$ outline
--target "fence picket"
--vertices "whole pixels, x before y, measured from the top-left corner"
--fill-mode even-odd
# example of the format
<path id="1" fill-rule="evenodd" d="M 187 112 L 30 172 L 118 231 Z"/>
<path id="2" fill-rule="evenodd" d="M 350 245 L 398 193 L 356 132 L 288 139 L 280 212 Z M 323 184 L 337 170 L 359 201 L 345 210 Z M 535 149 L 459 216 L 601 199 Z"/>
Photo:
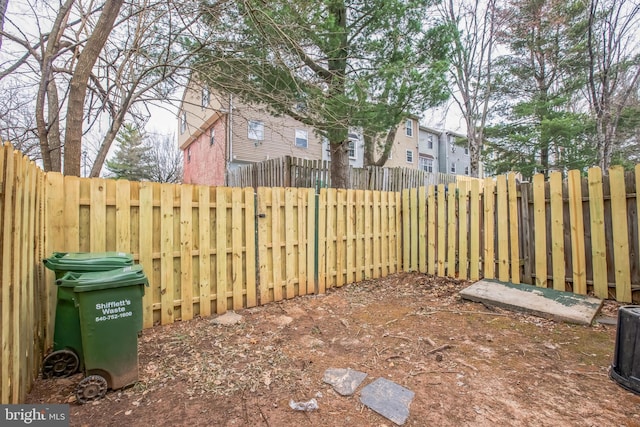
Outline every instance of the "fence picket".
<path id="1" fill-rule="evenodd" d="M 297 224 L 297 230 L 298 234 L 296 239 L 298 251 L 297 252 L 298 278 L 298 287 L 299 295 L 304 295 L 311 293 L 308 289 L 308 273 L 309 275 L 307 255 L 308 253 L 307 242 L 309 241 L 308 234 L 307 221 L 309 220 L 308 213 L 308 189 L 298 189 L 296 192 L 296 201 L 298 208 L 296 217 L 294 220 Z"/>
<path id="2" fill-rule="evenodd" d="M 160 285 L 161 319 L 161 324 L 168 324 L 174 321 L 174 255 L 173 251 L 174 241 L 173 229 L 174 215 L 174 208 L 173 204 L 174 198 L 174 191 L 173 186 L 163 186 L 161 189 L 161 228 L 161 280 Z"/>
<path id="3" fill-rule="evenodd" d="M 583 214 L 581 181 L 580 172 L 576 170 L 569 172 L 568 176 L 569 204 L 571 235 L 573 283 L 573 292 L 585 295 L 587 294 L 585 249 L 584 234 L 585 235 Z"/>
<path id="4" fill-rule="evenodd" d="M 285 293 L 287 300 L 292 298 L 296 295 L 295 288 L 297 279 L 296 266 L 295 262 L 297 249 L 294 239 L 296 238 L 296 231 L 295 227 L 296 223 L 294 215 L 294 207 L 296 199 L 293 188 L 285 188 L 284 210 L 285 256 L 284 260 L 285 264 Z"/>
<path id="5" fill-rule="evenodd" d="M 231 198 L 231 225 L 231 267 L 232 277 L 231 281 L 232 293 L 232 306 L 233 310 L 238 310 L 246 307 L 245 294 L 246 292 L 244 288 L 245 285 L 243 263 L 243 256 L 244 258 L 243 247 L 244 236 L 243 229 L 243 190 L 240 188 L 234 188 L 230 190 Z"/>
<path id="6" fill-rule="evenodd" d="M 496 212 L 497 220 L 498 258 L 499 262 L 498 267 L 498 279 L 505 282 L 509 281 L 509 268 L 510 264 L 509 249 L 509 224 L 507 220 L 509 218 L 508 209 L 508 201 L 506 176 L 502 175 L 497 177 L 496 183 L 497 199 L 497 208 Z"/>
<path id="7" fill-rule="evenodd" d="M 564 231 L 563 206 L 562 175 L 559 171 L 550 174 L 549 180 L 550 192 L 551 216 L 551 242 L 552 248 L 551 250 L 553 274 L 553 289 L 558 290 L 565 291 L 565 266 Z"/>
<path id="8" fill-rule="evenodd" d="M 437 249 L 437 275 L 441 277 L 445 275 L 446 263 L 446 255 L 445 251 L 446 245 L 446 228 L 447 224 L 446 217 L 445 187 L 442 183 L 437 186 L 437 217 L 438 233 L 437 242 L 438 240 Z"/>
<path id="9" fill-rule="evenodd" d="M 418 250 L 419 254 L 418 263 L 418 271 L 425 274 L 427 271 L 427 249 L 427 204 L 426 200 L 427 194 L 425 187 L 419 187 L 417 191 L 418 223 Z"/>
<path id="10" fill-rule="evenodd" d="M 345 284 L 346 262 L 346 217 L 346 190 L 342 189 L 338 189 L 336 192 L 336 228 L 336 247 L 335 251 L 336 261 L 336 278 L 335 283 L 337 287 L 341 287 Z"/>
<path id="11" fill-rule="evenodd" d="M 427 236 L 428 237 L 427 244 L 427 274 L 434 274 L 436 265 L 436 244 L 437 240 L 436 227 L 436 210 L 435 185 L 429 185 L 427 192 Z"/>
<path id="12" fill-rule="evenodd" d="M 318 230 L 317 228 L 318 238 L 318 271 L 317 292 L 321 294 L 325 293 L 327 285 L 326 272 L 327 264 L 326 256 L 327 234 L 327 221 L 326 217 L 327 207 L 327 188 L 322 188 L 318 198 Z"/>
<path id="13" fill-rule="evenodd" d="M 447 256 L 447 277 L 456 277 L 456 259 L 457 259 L 456 255 L 457 249 L 456 245 L 457 239 L 457 209 L 456 202 L 458 189 L 456 184 L 452 183 L 447 186 L 448 191 L 447 198 L 447 208 L 448 212 L 447 219 L 447 245 L 448 249 Z"/>
<path id="14" fill-rule="evenodd" d="M 139 191 L 139 221 L 138 225 L 139 231 L 139 262 L 148 276 L 149 276 L 150 288 L 146 290 L 143 299 L 143 327 L 148 328 L 153 326 L 154 320 L 153 310 L 154 292 L 155 287 L 159 285 L 154 279 L 153 252 L 153 228 L 154 222 L 153 220 L 154 184 L 148 183 L 141 183 Z"/>
<path id="15" fill-rule="evenodd" d="M 539 287 L 547 287 L 547 241 L 546 237 L 547 233 L 546 206 L 545 188 L 544 175 L 538 174 L 533 177 L 533 192 L 534 214 L 535 265 L 535 284 Z"/>
<path id="16" fill-rule="evenodd" d="M 390 244 L 391 240 L 390 231 L 390 223 L 393 219 L 391 209 L 391 197 L 393 193 L 387 192 L 380 192 L 381 199 L 380 224 L 381 254 L 381 276 L 384 277 L 388 276 L 391 269 L 390 264 L 391 255 L 390 254 Z M 348 193 L 353 195 L 353 190 Z"/>
<path id="17" fill-rule="evenodd" d="M 272 226 L 271 230 L 272 240 L 272 252 L 273 264 L 272 266 L 273 274 L 272 278 L 273 282 L 273 295 L 274 301 L 280 301 L 284 298 L 283 293 L 283 287 L 282 266 L 283 262 L 282 257 L 282 252 L 284 244 L 283 240 L 282 231 L 284 230 L 282 212 L 284 206 L 283 195 L 284 191 L 281 187 L 273 190 L 271 211 L 272 215 Z"/>
<path id="18" fill-rule="evenodd" d="M 64 200 L 65 208 L 64 217 L 65 241 L 65 250 L 72 252 L 80 252 L 80 178 L 72 176 L 64 176 Z"/>
<path id="19" fill-rule="evenodd" d="M 403 259 L 404 263 L 403 268 L 405 272 L 411 271 L 411 234 L 411 209 L 409 201 L 410 197 L 409 189 L 404 189 L 402 192 L 402 220 L 403 224 L 402 228 L 403 232 Z"/>
<path id="20" fill-rule="evenodd" d="M 245 247 L 246 289 L 246 303 L 248 308 L 257 306 L 257 291 L 256 280 L 257 276 L 256 269 L 256 254 L 257 256 L 256 239 L 258 234 L 257 225 L 258 218 L 256 208 L 254 192 L 253 188 L 244 188 L 244 207 L 245 239 L 244 243 Z"/>
<path id="21" fill-rule="evenodd" d="M 363 279 L 372 279 L 373 254 L 372 243 L 373 230 L 372 223 L 372 191 L 365 191 L 364 194 L 364 272 Z"/>
<path id="22" fill-rule="evenodd" d="M 130 195 L 131 189 L 131 182 L 124 180 L 118 180 L 115 182 L 116 188 L 116 241 L 115 250 L 121 252 L 127 253 L 131 252 L 131 227 L 130 223 L 131 219 L 131 199 Z M 68 189 L 65 182 L 65 195 Z"/>
<path id="23" fill-rule="evenodd" d="M 192 219 L 193 221 L 193 190 L 195 188 L 191 185 L 182 185 L 180 188 L 180 277 L 180 284 L 179 288 L 181 304 L 180 305 L 180 316 L 181 320 L 191 320 L 193 316 L 193 230 Z"/>
<path id="24" fill-rule="evenodd" d="M 458 227 L 459 231 L 458 256 L 458 265 L 459 273 L 458 277 L 461 279 L 468 279 L 468 257 L 467 259 L 468 251 L 468 240 L 469 236 L 468 231 L 468 214 L 467 185 L 462 183 L 460 185 L 458 196 Z"/>
<path id="25" fill-rule="evenodd" d="M 486 178 L 484 182 L 484 247 L 483 256 L 484 278 L 491 279 L 495 278 L 495 248 L 494 244 L 495 240 L 495 199 L 494 195 L 495 183 L 492 178 Z"/>
<path id="26" fill-rule="evenodd" d="M 90 221 L 90 252 L 102 252 L 106 251 L 106 195 L 107 189 L 106 180 L 102 179 L 92 179 L 90 186 L 91 190 L 90 199 L 91 212 Z"/>
<path id="27" fill-rule="evenodd" d="M 629 243 L 627 213 L 627 206 L 625 184 L 624 169 L 619 166 L 613 166 L 609 171 L 611 194 L 611 212 L 613 227 L 613 248 L 615 269 L 616 299 L 621 302 L 632 302 L 630 276 L 629 251 Z"/>
<path id="28" fill-rule="evenodd" d="M 519 241 L 519 228 L 517 191 L 515 174 L 512 171 L 507 177 L 508 208 L 509 212 L 509 231 L 510 255 L 511 277 L 510 279 L 512 283 L 520 283 L 520 264 Z"/>
<path id="29" fill-rule="evenodd" d="M 591 243 L 594 293 L 599 298 L 607 298 L 609 293 L 608 288 L 607 260 L 606 253 L 605 218 L 602 173 L 600 168 L 596 167 L 588 169 L 588 175 L 589 195 Z"/>
<path id="30" fill-rule="evenodd" d="M 470 237 L 470 242 L 469 246 L 470 252 L 469 278 L 474 281 L 478 280 L 480 276 L 480 227 L 480 181 L 472 179 L 470 187 L 470 219 L 469 223 Z"/>

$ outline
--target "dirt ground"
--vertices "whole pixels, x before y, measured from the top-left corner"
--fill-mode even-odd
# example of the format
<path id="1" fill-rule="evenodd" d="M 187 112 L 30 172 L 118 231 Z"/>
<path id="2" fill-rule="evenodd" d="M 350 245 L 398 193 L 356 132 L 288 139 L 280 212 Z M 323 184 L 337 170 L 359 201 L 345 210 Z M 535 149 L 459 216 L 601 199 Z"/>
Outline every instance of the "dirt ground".
<path id="1" fill-rule="evenodd" d="M 126 390 L 110 391 L 104 399 L 83 405 L 75 403 L 74 390 L 82 375 L 56 380 L 38 380 L 28 399 L 29 403 L 70 403 L 71 426 L 145 425 L 150 426 L 365 426 L 390 427 L 395 424 L 359 403 L 359 390 L 377 378 L 385 377 L 415 392 L 406 426 L 640 426 L 640 396 L 625 390 L 607 376 L 615 345 L 615 325 L 575 326 L 502 310 L 462 300 L 457 293 L 470 283 L 418 274 L 399 274 L 344 287 L 323 295 L 302 297 L 262 307 L 239 311 L 243 321 L 233 326 L 216 325 L 210 317 L 145 330 L 139 341 L 140 382 Z M 352 397 L 342 397 L 321 380 L 327 368 L 351 368 L 369 374 Z M 319 409 L 307 413 L 292 410 L 289 401 L 304 402 L 316 397 Z M 617 305 L 608 301 L 602 311 L 609 316 L 616 316 Z"/>

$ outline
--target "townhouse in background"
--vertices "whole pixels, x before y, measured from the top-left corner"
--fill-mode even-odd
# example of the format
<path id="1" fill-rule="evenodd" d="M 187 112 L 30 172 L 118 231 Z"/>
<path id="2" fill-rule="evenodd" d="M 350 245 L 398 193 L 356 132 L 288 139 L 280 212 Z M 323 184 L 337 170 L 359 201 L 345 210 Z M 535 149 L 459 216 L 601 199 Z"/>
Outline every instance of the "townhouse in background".
<path id="1" fill-rule="evenodd" d="M 420 126 L 420 134 L 418 152 L 418 163 L 417 167 L 428 172 L 449 174 L 456 175 L 470 175 L 470 162 L 469 149 L 463 142 L 467 140 L 465 135 L 445 130 L 440 130 L 424 126 Z M 482 177 L 482 165 L 480 165 L 480 172 L 479 176 Z"/>
<path id="2" fill-rule="evenodd" d="M 289 117 L 276 117 L 268 113 L 265 109 L 243 103 L 231 94 L 223 95 L 213 92 L 191 79 L 184 93 L 180 108 L 179 116 L 178 143 L 184 155 L 183 182 L 188 183 L 218 186 L 225 185 L 225 172 L 244 164 L 254 163 L 287 155 L 307 159 L 320 159 L 322 155 L 322 144 L 311 128 Z"/>
<path id="3" fill-rule="evenodd" d="M 242 165 L 285 156 L 314 160 L 330 160 L 328 143 L 317 136 L 312 128 L 287 116 L 276 117 L 259 106 L 246 104 L 231 94 L 219 94 L 200 84 L 192 78 L 184 92 L 179 113 L 178 143 L 184 155 L 183 183 L 219 186 L 225 185 L 226 172 Z M 419 168 L 427 171 L 463 174 L 469 170 L 469 157 L 463 148 L 452 145 L 457 135 L 420 126 L 416 117 L 408 119 L 399 126 L 390 155 L 385 167 L 398 167 Z M 362 137 L 357 131 L 349 132 L 350 146 L 350 164 L 354 167 L 363 167 L 364 149 Z"/>

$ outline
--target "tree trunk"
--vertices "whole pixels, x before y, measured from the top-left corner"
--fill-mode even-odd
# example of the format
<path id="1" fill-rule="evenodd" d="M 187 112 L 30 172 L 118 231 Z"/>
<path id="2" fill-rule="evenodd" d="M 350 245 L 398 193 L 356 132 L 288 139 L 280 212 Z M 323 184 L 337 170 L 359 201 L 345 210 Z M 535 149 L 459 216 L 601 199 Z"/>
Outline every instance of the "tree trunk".
<path id="1" fill-rule="evenodd" d="M 76 69 L 70 82 L 66 123 L 64 162 L 64 175 L 80 176 L 81 169 L 82 135 L 82 128 L 84 112 L 84 105 L 87 89 L 88 80 L 93 67 L 107 39 L 113 28 L 114 24 L 124 0 L 107 0 L 100 15 L 95 28 L 78 58 Z"/>
<path id="2" fill-rule="evenodd" d="M 470 158 L 470 176 L 478 178 L 479 174 L 479 169 L 481 153 L 482 139 L 483 137 L 476 127 L 471 115 L 466 115 L 468 146 Z M 481 127 L 485 127 L 483 123 Z"/>
<path id="3" fill-rule="evenodd" d="M 337 103 L 344 96 L 346 89 L 346 73 L 348 53 L 347 24 L 347 9 L 344 2 L 331 2 L 328 12 L 335 21 L 339 31 L 336 37 L 338 42 L 335 51 L 329 53 L 328 68 L 330 73 L 329 88 L 329 103 Z M 342 121 L 341 117 L 336 117 L 336 122 L 331 124 L 328 133 L 331 156 L 331 188 L 348 188 L 350 182 L 349 175 L 348 132 L 349 124 Z"/>
<path id="4" fill-rule="evenodd" d="M 350 174 L 348 150 L 348 140 L 343 140 L 342 142 L 330 143 L 331 161 L 331 188 L 349 188 L 350 184 Z"/>
<path id="5" fill-rule="evenodd" d="M 97 177 L 99 176 L 109 150 L 119 131 L 124 121 L 125 115 L 130 105 L 130 104 L 125 108 L 121 108 L 118 114 L 113 119 L 109 129 L 102 142 L 90 173 L 90 177 Z"/>
<path id="6" fill-rule="evenodd" d="M 59 102 L 53 74 L 53 61 L 59 50 L 59 43 L 63 34 L 63 29 L 68 19 L 71 8 L 75 0 L 67 0 L 60 8 L 53 25 L 40 63 L 41 73 L 37 95 L 35 117 L 43 164 L 45 171 L 61 172 L 60 155 L 61 143 L 59 121 Z M 45 119 L 45 109 L 48 110 L 48 123 Z"/>
<path id="7" fill-rule="evenodd" d="M 8 5 L 8 0 L 0 0 L 0 49 L 1 51 L 2 41 L 2 32 L 4 28 L 4 24 L 5 16 Z"/>
<path id="8" fill-rule="evenodd" d="M 394 127 L 387 132 L 383 147 L 383 151 L 378 159 L 375 158 L 377 142 L 377 138 L 374 136 L 363 135 L 365 147 L 364 150 L 364 166 L 376 166 L 381 167 L 385 165 L 389 157 L 397 131 L 397 127 Z"/>
<path id="9" fill-rule="evenodd" d="M 47 137 L 49 148 L 49 153 L 51 169 L 53 171 L 61 171 L 62 169 L 61 135 L 60 130 L 60 107 L 58 93 L 58 87 L 54 84 L 49 84 L 47 89 L 48 111 L 49 130 Z"/>

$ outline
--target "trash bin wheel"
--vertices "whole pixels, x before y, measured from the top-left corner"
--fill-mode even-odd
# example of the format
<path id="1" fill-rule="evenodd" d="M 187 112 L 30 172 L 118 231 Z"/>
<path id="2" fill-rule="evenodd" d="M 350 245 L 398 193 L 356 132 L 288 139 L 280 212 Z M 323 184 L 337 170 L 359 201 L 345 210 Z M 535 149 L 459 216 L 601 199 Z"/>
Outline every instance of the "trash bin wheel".
<path id="1" fill-rule="evenodd" d="M 79 359 L 75 352 L 66 349 L 56 351 L 46 356 L 43 361 L 43 378 L 50 378 L 54 377 L 56 378 L 67 377 L 77 372 L 79 365 Z"/>
<path id="2" fill-rule="evenodd" d="M 100 399 L 104 397 L 107 391 L 108 385 L 106 379 L 98 375 L 92 375 L 83 379 L 78 385 L 76 389 L 76 397 L 78 402 L 82 404 L 87 403 L 87 402 Z"/>

